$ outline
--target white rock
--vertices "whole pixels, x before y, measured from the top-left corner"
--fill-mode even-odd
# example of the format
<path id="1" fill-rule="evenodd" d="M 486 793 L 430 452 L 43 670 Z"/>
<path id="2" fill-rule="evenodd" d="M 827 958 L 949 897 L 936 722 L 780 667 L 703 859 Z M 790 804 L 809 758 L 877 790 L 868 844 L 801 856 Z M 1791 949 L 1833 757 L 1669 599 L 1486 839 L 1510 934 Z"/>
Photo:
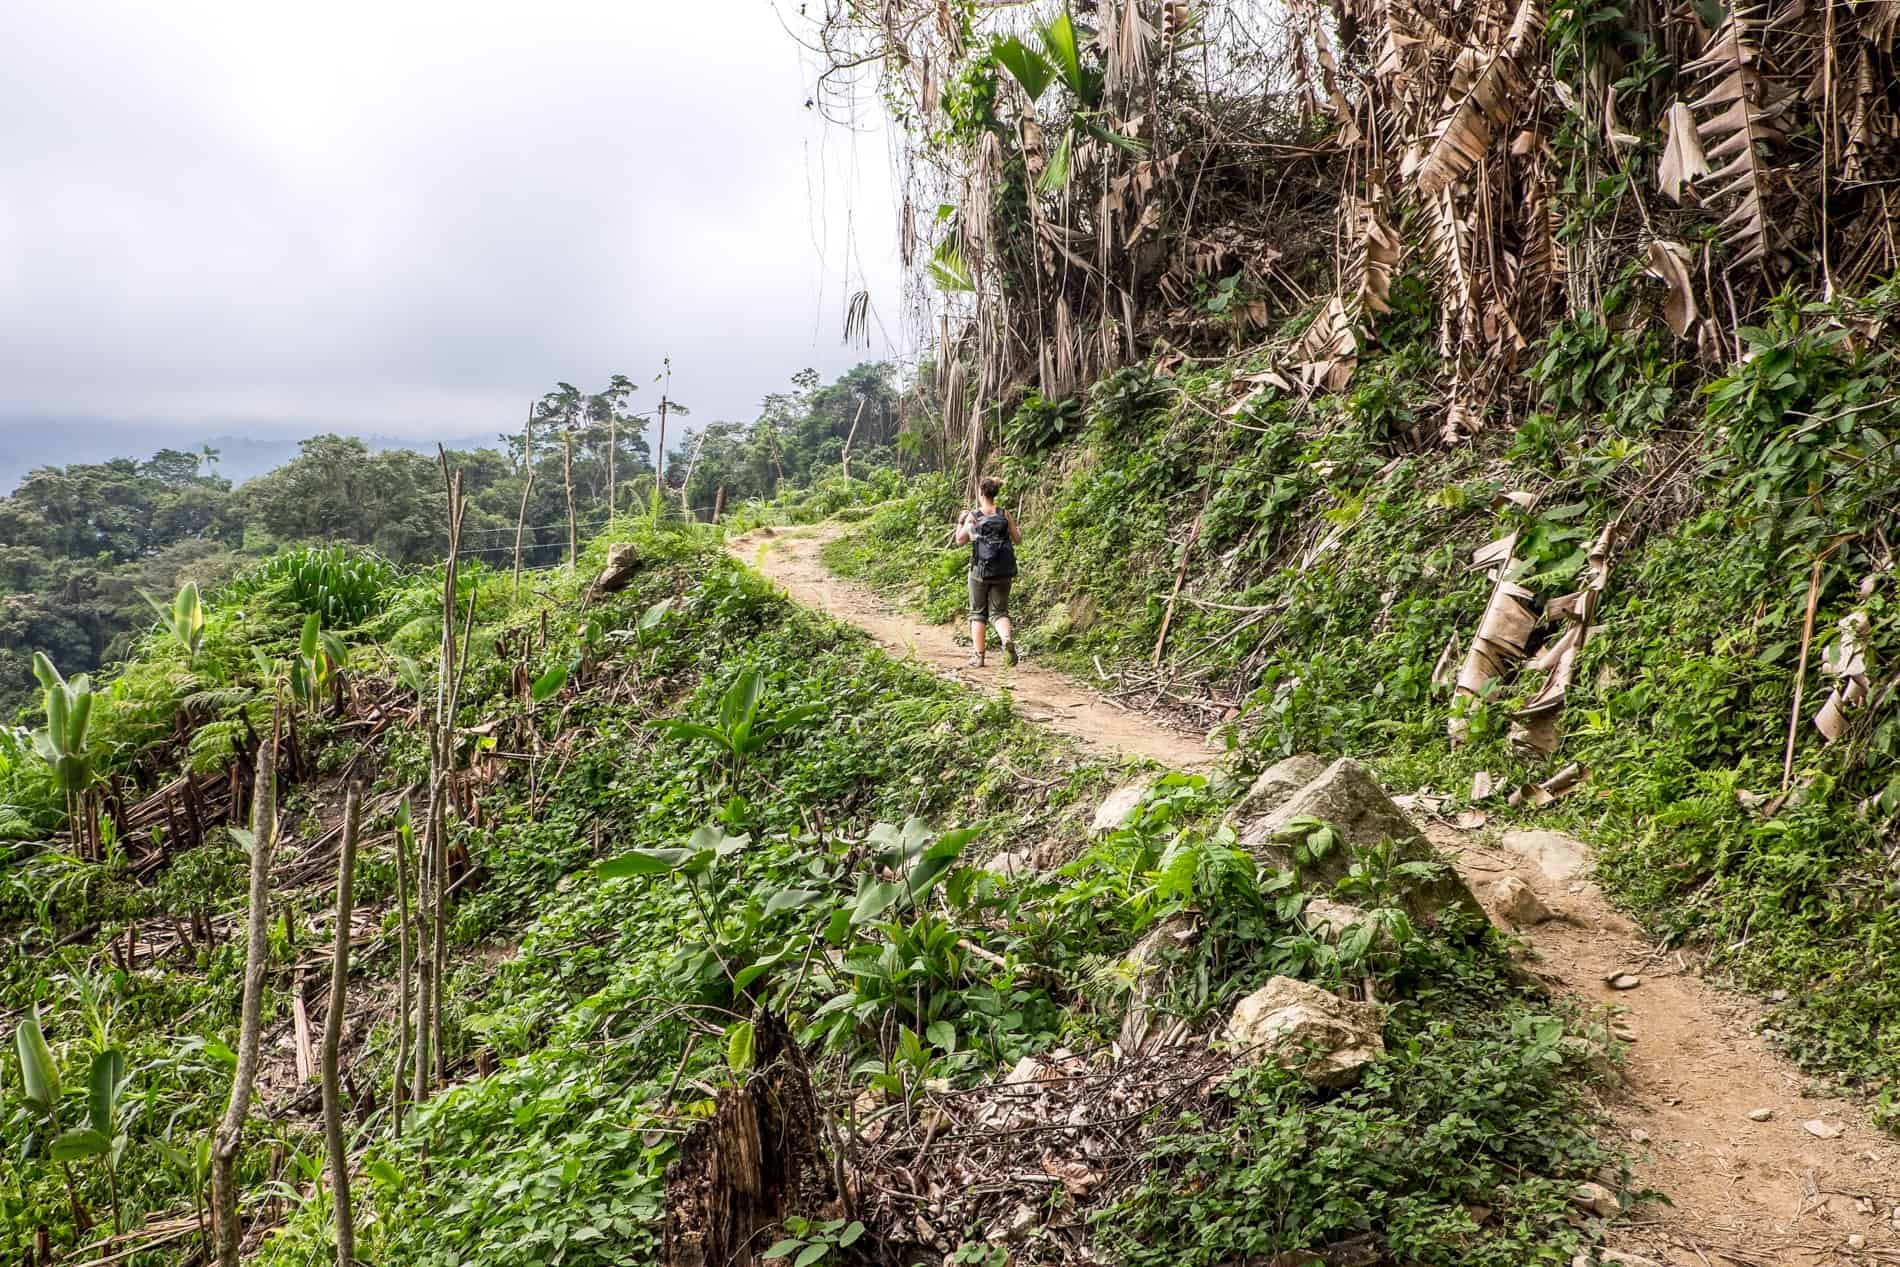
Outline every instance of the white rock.
<path id="1" fill-rule="evenodd" d="M 1566 833 L 1548 830 L 1515 830 L 1504 833 L 1498 842 L 1502 848 L 1517 855 L 1540 869 L 1546 877 L 1555 883 L 1565 884 L 1577 879 L 1588 878 L 1595 865 L 1589 847 Z"/>
<path id="2" fill-rule="evenodd" d="M 1034 869 L 1026 855 L 1011 851 L 1004 851 L 998 853 L 983 864 L 983 870 L 1005 879 L 1013 879 L 1032 874 Z"/>
<path id="3" fill-rule="evenodd" d="M 1167 990 L 1171 960 L 1198 938 L 1201 930 L 1196 916 L 1183 912 L 1164 920 L 1142 937 L 1123 959 L 1123 969 L 1130 982 L 1130 994 L 1118 1040 L 1124 1053 L 1140 1052 L 1155 1037 L 1164 1019 L 1156 1006 Z"/>
<path id="4" fill-rule="evenodd" d="M 1307 900 L 1302 911 L 1301 918 L 1309 932 L 1319 939 L 1327 941 L 1337 940 L 1348 928 L 1367 919 L 1367 911 L 1357 906 L 1323 897 L 1312 897 Z"/>
<path id="5" fill-rule="evenodd" d="M 1861 1234 L 1850 1234 L 1847 1239 L 1847 1247 L 1853 1251 L 1857 1251 L 1864 1250 L 1867 1244 L 1866 1237 Z"/>
<path id="6" fill-rule="evenodd" d="M 1747 1115 L 1750 1120 L 1756 1122 L 1767 1122 L 1775 1117 L 1775 1111 L 1771 1108 L 1764 1107 L 1752 1110 Z"/>
<path id="7" fill-rule="evenodd" d="M 1502 918 L 1517 927 L 1533 926 L 1551 920 L 1552 913 L 1529 884 L 1515 876 L 1504 876 L 1488 887 L 1485 895 L 1488 905 Z"/>
<path id="8" fill-rule="evenodd" d="M 1361 1069 L 1384 1053 L 1381 1029 L 1384 1009 L 1375 1004 L 1348 1002 L 1316 986 L 1281 975 L 1238 1003 L 1220 1040 L 1243 1059 L 1270 1060 L 1321 1087 L 1343 1086 L 1354 1080 Z"/>
<path id="9" fill-rule="evenodd" d="M 1315 819 L 1336 827 L 1345 845 L 1370 849 L 1389 839 L 1400 861 L 1428 861 L 1443 864 L 1437 877 L 1408 894 L 1404 905 L 1414 920 L 1431 927 L 1449 907 L 1461 907 L 1472 916 L 1483 917 L 1479 904 L 1448 862 L 1441 857 L 1362 765 L 1350 759 L 1340 759 L 1266 815 L 1259 814 L 1260 799 L 1252 792 L 1227 817 L 1241 847 L 1279 867 L 1292 864 L 1292 849 L 1277 838 L 1296 819 Z M 1326 887 L 1347 874 L 1354 860 L 1351 849 L 1337 846 L 1302 870 L 1308 887 Z"/>
<path id="10" fill-rule="evenodd" d="M 1145 777 L 1124 784 L 1111 791 L 1098 808 L 1090 827 L 1090 836 L 1097 836 L 1117 830 L 1123 826 L 1130 814 L 1154 785 L 1154 777 Z"/>
<path id="11" fill-rule="evenodd" d="M 1576 1185 L 1569 1195 L 1570 1202 L 1579 1209 L 1603 1218 L 1611 1217 L 1619 1212 L 1620 1207 L 1615 1195 L 1611 1190 L 1602 1184 L 1594 1182 L 1584 1182 Z"/>
<path id="12" fill-rule="evenodd" d="M 1832 1139 L 1837 1137 L 1843 1132 L 1840 1126 L 1818 1119 L 1814 1119 L 1803 1122 L 1803 1129 L 1812 1136 L 1822 1139 Z"/>

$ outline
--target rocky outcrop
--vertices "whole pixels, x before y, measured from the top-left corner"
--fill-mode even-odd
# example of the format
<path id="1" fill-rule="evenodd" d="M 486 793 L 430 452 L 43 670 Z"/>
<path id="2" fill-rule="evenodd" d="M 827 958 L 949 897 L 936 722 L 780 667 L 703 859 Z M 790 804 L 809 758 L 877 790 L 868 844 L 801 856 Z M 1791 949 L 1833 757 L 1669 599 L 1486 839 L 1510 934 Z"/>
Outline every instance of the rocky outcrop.
<path id="1" fill-rule="evenodd" d="M 1376 1004 L 1349 1002 L 1314 985 L 1279 975 L 1237 1005 L 1219 1041 L 1242 1060 L 1271 1061 L 1321 1087 L 1341 1087 L 1354 1081 L 1362 1068 L 1383 1054 L 1383 1009 Z"/>
<path id="2" fill-rule="evenodd" d="M 597 596 L 616 592 L 627 587 L 644 563 L 632 543 L 616 543 L 609 546 L 606 565 L 590 586 L 590 595 Z"/>
<path id="3" fill-rule="evenodd" d="M 1498 842 L 1501 847 L 1541 871 L 1546 878 L 1557 884 L 1567 884 L 1588 878 L 1595 865 L 1588 845 L 1565 833 L 1549 830 L 1514 830 L 1503 833 Z"/>
<path id="4" fill-rule="evenodd" d="M 1530 885 L 1517 876 L 1504 876 L 1489 886 L 1485 894 L 1488 906 L 1501 919 L 1518 928 L 1528 927 L 1543 923 L 1553 918 L 1553 914 Z"/>
<path id="5" fill-rule="evenodd" d="M 1452 867 L 1434 849 L 1361 764 L 1348 758 L 1335 761 L 1288 794 L 1287 785 L 1319 765 L 1312 757 L 1292 757 L 1264 773 L 1246 796 L 1227 816 L 1241 847 L 1275 867 L 1294 866 L 1293 843 L 1282 838 L 1291 823 L 1304 819 L 1319 820 L 1337 829 L 1346 845 L 1364 850 L 1390 838 L 1404 861 L 1428 861 L 1442 864 L 1439 876 L 1413 889 L 1403 904 L 1414 919 L 1428 925 L 1438 924 L 1453 907 L 1478 921 L 1485 918 L 1479 904 Z M 1348 872 L 1353 861 L 1349 848 L 1335 848 L 1301 868 L 1308 888 L 1328 889 Z"/>
<path id="6" fill-rule="evenodd" d="M 1200 937 L 1201 927 L 1198 915 L 1184 911 L 1163 920 L 1140 939 L 1123 959 L 1123 970 L 1130 983 L 1130 993 L 1119 1036 L 1120 1045 L 1125 1053 L 1140 1052 L 1159 1037 L 1167 1018 L 1158 1008 L 1171 980 L 1173 963 Z"/>
<path id="7" fill-rule="evenodd" d="M 1130 814 L 1154 785 L 1155 779 L 1151 776 L 1133 780 L 1114 789 L 1103 801 L 1091 822 L 1090 836 L 1098 836 L 1121 829 Z"/>

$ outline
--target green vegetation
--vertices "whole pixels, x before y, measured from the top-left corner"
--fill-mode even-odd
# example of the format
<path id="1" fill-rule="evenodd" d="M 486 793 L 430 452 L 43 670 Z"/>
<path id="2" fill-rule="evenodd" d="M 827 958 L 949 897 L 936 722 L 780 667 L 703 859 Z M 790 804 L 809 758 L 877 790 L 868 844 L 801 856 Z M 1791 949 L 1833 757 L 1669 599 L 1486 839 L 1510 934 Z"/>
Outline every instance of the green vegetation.
<path id="1" fill-rule="evenodd" d="M 1096 386 L 1078 443 L 1006 457 L 1000 467 L 1028 535 L 1015 607 L 1025 648 L 1088 677 L 1099 663 L 1146 675 L 1184 549 L 1188 572 L 1169 627 L 1163 683 L 1203 725 L 1241 705 L 1231 732 L 1252 764 L 1299 750 L 1365 756 L 1394 784 L 1464 806 L 1479 770 L 1505 789 L 1537 784 L 1574 761 L 1590 772 L 1579 790 L 1540 810 L 1486 803 L 1492 816 L 1574 830 L 1600 847 L 1605 881 L 1669 944 L 1694 944 L 1746 985 L 1787 991 L 1769 1023 L 1798 1061 L 1894 1108 L 1900 1070 L 1892 1043 L 1900 949 L 1884 847 L 1900 818 L 1900 711 L 1884 678 L 1831 744 L 1810 720 L 1842 679 L 1825 671 L 1851 639 L 1871 667 L 1900 658 L 1890 524 L 1900 508 L 1893 351 L 1854 333 L 1893 318 L 1895 288 L 1827 305 L 1780 300 L 1745 337 L 1749 359 L 1715 374 L 1684 361 L 1623 283 L 1606 310 L 1553 328 L 1531 374 L 1537 407 L 1518 427 L 1465 448 L 1418 454 L 1405 444 L 1417 389 L 1400 369 L 1417 351 L 1403 343 L 1362 364 L 1350 391 L 1310 403 L 1270 389 L 1225 414 L 1267 356 L 1157 376 L 1135 367 Z M 1432 682 L 1453 635 L 1468 647 L 1493 583 L 1466 562 L 1487 541 L 1516 532 L 1514 578 L 1545 602 L 1582 584 L 1592 541 L 1616 526 L 1603 601 L 1564 702 L 1560 746 L 1548 757 L 1510 741 L 1514 715 L 1540 690 L 1545 674 L 1515 671 L 1475 698 L 1455 699 Z M 943 619 L 961 605 L 963 553 L 945 548 L 957 498 L 948 479 L 927 476 L 827 549 L 831 564 Z M 1797 681 L 1806 678 L 1787 796 L 1781 780 Z"/>
<path id="2" fill-rule="evenodd" d="M 303 441 L 297 458 L 237 488 L 216 473 L 217 453 L 164 450 L 143 463 L 129 459 L 32 471 L 0 504 L 0 720 L 34 700 L 33 652 L 42 651 L 67 674 L 94 672 L 129 655 L 152 611 L 152 595 L 192 591 L 224 605 L 266 587 L 321 615 L 327 629 L 348 629 L 375 615 L 370 605 L 402 569 L 438 561 L 444 546 L 445 486 L 435 456 L 404 450 L 373 452 L 360 440 L 325 434 Z M 706 520 L 719 500 L 743 517 L 790 513 L 819 518 L 861 500 L 869 478 L 889 496 L 909 400 L 889 365 L 867 362 L 824 386 L 809 369 L 795 376 L 790 390 L 767 397 L 753 423 L 717 421 L 683 434 L 676 416 L 688 412 L 670 400 L 675 447 L 666 463 L 668 513 L 684 507 Z M 464 554 L 493 566 L 512 565 L 517 524 L 521 524 L 523 566 L 538 569 L 566 560 L 570 508 L 583 538 L 594 535 L 612 515 L 648 505 L 656 483 L 645 430 L 658 405 L 641 409 L 639 388 L 619 375 L 595 394 L 564 384 L 535 405 L 529 424 L 494 447 L 449 455 L 464 474 L 470 503 L 464 526 Z M 797 490 L 805 509 L 766 506 L 781 491 Z M 849 441 L 850 477 L 840 469 Z"/>
<path id="3" fill-rule="evenodd" d="M 993 701 L 886 657 L 860 635 L 794 609 L 694 528 L 639 528 L 634 584 L 576 614 L 582 578 L 605 559 L 606 537 L 590 546 L 580 572 L 515 596 L 506 573 L 465 566 L 457 606 L 475 613 L 459 713 L 470 803 L 448 823 L 455 870 L 444 1002 L 448 1088 L 393 1118 L 386 1102 L 400 1038 L 388 1012 L 396 975 L 397 814 L 429 763 L 421 732 L 402 721 L 368 744 L 355 737 L 367 709 L 408 716 L 398 656 L 431 697 L 428 612 L 442 600 L 440 572 L 376 572 L 346 641 L 331 644 L 302 578 L 319 559 L 273 568 L 235 605 L 204 603 L 198 655 L 188 661 L 168 625 L 101 689 L 95 712 L 104 777 L 163 779 L 211 727 L 261 727 L 305 658 L 348 674 L 349 690 L 307 695 L 296 726 L 303 773 L 286 789 L 271 919 L 259 1103 L 238 1168 L 250 1218 L 283 1224 L 261 1248 L 263 1262 L 307 1263 L 326 1253 L 330 1216 L 314 1109 L 291 1059 L 293 966 L 323 946 L 341 776 L 371 781 L 355 889 L 370 930 L 353 957 L 349 1145 L 361 1155 L 359 1254 L 377 1263 L 579 1263 L 645 1261 L 657 1248 L 666 1167 L 687 1131 L 751 1068 L 755 1009 L 788 1019 L 834 1115 L 866 1095 L 915 1106 L 941 1086 L 979 1086 L 1034 1052 L 1101 1045 L 1116 1032 L 1130 982 L 1121 958 L 1143 934 L 1187 910 L 1207 911 L 1208 934 L 1186 950 L 1158 1007 L 1206 1028 L 1273 972 L 1395 1000 L 1381 1071 L 1344 1097 L 1265 1074 L 1241 1075 L 1204 1108 L 1156 1110 L 1153 1164 L 1237 1149 L 1235 1131 L 1265 1112 L 1302 1114 L 1315 1133 L 1241 1151 L 1203 1201 L 1289 1184 L 1340 1143 L 1435 1117 L 1444 1127 L 1389 1159 L 1389 1197 L 1320 1206 L 1290 1196 L 1272 1226 L 1183 1233 L 1160 1187 L 1124 1186 L 1094 1206 L 1131 1262 L 1313 1244 L 1391 1227 L 1418 1261 L 1566 1262 L 1574 1243 L 1562 1181 L 1594 1174 L 1606 1161 L 1583 1133 L 1582 1058 L 1557 1040 L 1594 1041 L 1513 981 L 1496 946 L 1429 937 L 1398 915 L 1408 878 L 1370 852 L 1344 895 L 1373 908 L 1372 935 L 1325 943 L 1297 922 L 1309 891 L 1297 872 L 1262 872 L 1217 821 L 1235 787 L 1177 775 L 1162 780 L 1126 826 L 1090 843 L 1084 825 L 1118 772 L 1079 760 Z M 146 1216 L 202 1210 L 208 1138 L 235 1060 L 245 868 L 235 835 L 217 831 L 147 867 L 164 829 L 109 839 L 102 861 L 84 863 L 54 843 L 20 844 L 2 865 L 4 932 L 21 948 L 0 978 L 0 1004 L 36 1072 L 8 1078 L 0 1126 L 0 1255 L 17 1257 L 39 1226 L 70 1247 L 111 1207 L 133 1228 Z M 849 1261 L 855 1242 L 895 1231 L 811 1211 L 783 1228 L 787 1261 Z M 0 795 L 36 824 L 61 821 L 45 774 L 7 764 Z M 984 852 L 1035 846 L 1059 866 L 1011 882 L 977 866 Z M 78 1106 L 79 1089 L 109 1050 L 111 1097 Z M 1496 1078 L 1455 1087 L 1444 1069 L 1483 1060 Z M 1479 1228 L 1462 1211 L 1479 1196 L 1507 1215 Z"/>

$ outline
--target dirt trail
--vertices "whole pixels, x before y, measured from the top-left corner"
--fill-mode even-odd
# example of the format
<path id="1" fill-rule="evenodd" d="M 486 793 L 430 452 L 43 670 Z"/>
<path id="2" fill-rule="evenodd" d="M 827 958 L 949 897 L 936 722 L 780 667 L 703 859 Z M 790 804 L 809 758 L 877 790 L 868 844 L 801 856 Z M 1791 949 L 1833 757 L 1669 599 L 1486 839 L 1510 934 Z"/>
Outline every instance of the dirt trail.
<path id="1" fill-rule="evenodd" d="M 1630 1257 L 1608 1260 L 1690 1267 L 1832 1267 L 1836 1264 L 1900 1264 L 1900 1142 L 1872 1127 L 1859 1104 L 1823 1095 L 1757 1034 L 1758 1005 L 1705 984 L 1685 957 L 1653 947 L 1582 873 L 1570 875 L 1572 859 L 1512 847 L 1510 834 L 1459 831 L 1415 804 L 1413 813 L 1480 895 L 1507 874 L 1528 884 L 1559 918 L 1521 930 L 1530 966 L 1559 993 L 1602 1016 L 1626 1046 L 1620 1085 L 1604 1107 L 1640 1159 L 1634 1187 L 1664 1193 L 1670 1204 L 1646 1204 L 1617 1226 L 1610 1241 Z M 1025 664 L 1009 670 L 996 655 L 985 670 L 966 667 L 967 649 L 954 642 L 954 626 L 930 625 L 824 568 L 818 551 L 841 529 L 828 525 L 813 529 L 765 530 L 729 542 L 731 552 L 785 588 L 796 601 L 867 630 L 884 648 L 982 690 L 1009 689 L 1021 715 L 1055 729 L 1100 754 L 1147 757 L 1177 769 L 1210 766 L 1218 754 L 1200 738 L 1169 729 L 1165 721 L 1115 704 L 1065 675 Z M 1634 989 L 1612 990 L 1605 979 L 1623 972 L 1642 979 Z"/>

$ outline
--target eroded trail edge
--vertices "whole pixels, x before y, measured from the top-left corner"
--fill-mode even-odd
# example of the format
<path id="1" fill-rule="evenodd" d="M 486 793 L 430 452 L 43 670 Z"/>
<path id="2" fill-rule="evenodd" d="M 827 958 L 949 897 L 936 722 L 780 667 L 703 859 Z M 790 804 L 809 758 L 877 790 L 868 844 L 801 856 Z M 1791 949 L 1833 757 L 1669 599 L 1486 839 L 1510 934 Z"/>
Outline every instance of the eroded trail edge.
<path id="1" fill-rule="evenodd" d="M 1435 845 L 1452 858 L 1472 889 L 1487 900 L 1507 876 L 1526 885 L 1553 917 L 1518 928 L 1529 966 L 1557 992 L 1597 1016 L 1621 1052 L 1620 1074 L 1604 1108 L 1639 1160 L 1633 1186 L 1663 1194 L 1668 1201 L 1644 1204 L 1614 1228 L 1615 1262 L 1752 1267 L 1827 1267 L 1834 1264 L 1900 1263 L 1900 1143 L 1871 1126 L 1859 1104 L 1829 1095 L 1772 1050 L 1757 1031 L 1758 1006 L 1702 981 L 1688 957 L 1650 944 L 1590 880 L 1591 860 L 1569 837 L 1535 831 L 1459 831 L 1415 802 L 1410 808 Z M 820 551 L 841 527 L 766 529 L 729 541 L 729 551 L 783 588 L 794 601 L 864 630 L 886 650 L 978 689 L 1010 692 L 1020 715 L 1069 737 L 1098 756 L 1146 758 L 1180 770 L 1207 769 L 1220 755 L 1203 737 L 1179 732 L 1164 718 L 1115 702 L 1065 674 L 1034 666 L 970 668 L 952 625 L 933 625 L 826 569 Z"/>

